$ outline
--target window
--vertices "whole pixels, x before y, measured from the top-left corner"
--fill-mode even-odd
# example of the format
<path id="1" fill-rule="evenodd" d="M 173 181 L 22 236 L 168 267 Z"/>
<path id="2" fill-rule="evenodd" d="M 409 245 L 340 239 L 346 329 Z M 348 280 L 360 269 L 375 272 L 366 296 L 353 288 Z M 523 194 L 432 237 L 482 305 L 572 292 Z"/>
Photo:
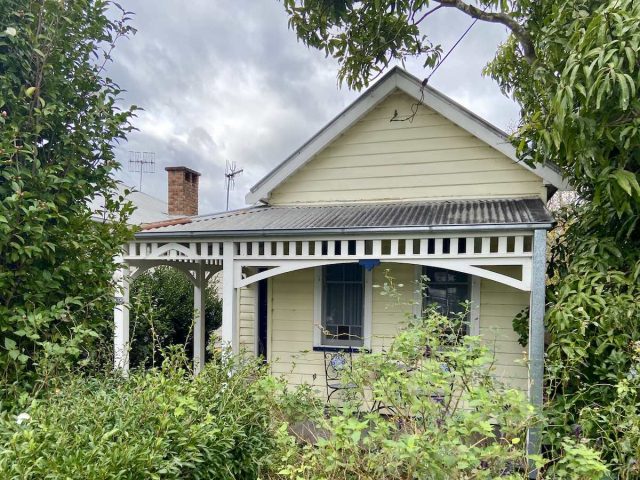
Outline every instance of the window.
<path id="1" fill-rule="evenodd" d="M 364 345 L 364 313 L 365 273 L 363 268 L 357 264 L 339 264 L 322 267 L 322 305 L 321 320 L 322 330 L 320 342 L 322 346 L 355 347 L 360 347 Z"/>
<path id="2" fill-rule="evenodd" d="M 426 267 L 423 272 L 428 278 L 424 302 L 425 307 L 435 304 L 437 309 L 441 314 L 450 318 L 454 318 L 465 310 L 464 303 L 470 300 L 471 284 L 470 275 L 441 268 Z M 468 333 L 468 320 L 464 327 L 465 333 Z"/>

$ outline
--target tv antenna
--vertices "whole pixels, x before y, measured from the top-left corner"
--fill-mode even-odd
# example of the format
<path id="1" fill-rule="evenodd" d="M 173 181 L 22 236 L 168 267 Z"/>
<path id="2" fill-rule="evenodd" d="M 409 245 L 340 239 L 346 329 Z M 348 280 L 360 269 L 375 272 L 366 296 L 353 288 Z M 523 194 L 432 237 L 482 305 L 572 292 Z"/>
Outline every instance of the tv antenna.
<path id="1" fill-rule="evenodd" d="M 151 152 L 129 151 L 129 172 L 139 173 L 139 191 L 142 192 L 142 184 L 143 174 L 148 173 L 155 173 L 155 152 Z"/>
<path id="2" fill-rule="evenodd" d="M 226 161 L 225 172 L 226 202 L 226 210 L 229 211 L 229 193 L 231 189 L 235 188 L 235 177 L 243 172 L 243 169 L 238 169 L 235 162 L 230 163 L 232 162 Z"/>

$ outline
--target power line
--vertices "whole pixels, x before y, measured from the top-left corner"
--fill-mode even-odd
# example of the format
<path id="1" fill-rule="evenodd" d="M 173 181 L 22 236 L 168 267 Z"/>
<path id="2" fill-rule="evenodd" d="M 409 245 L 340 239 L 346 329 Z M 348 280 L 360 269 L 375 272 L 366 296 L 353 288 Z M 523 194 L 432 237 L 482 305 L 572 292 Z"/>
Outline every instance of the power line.
<path id="1" fill-rule="evenodd" d="M 429 80 L 438 69 L 455 49 L 471 30 L 476 23 L 480 20 L 476 18 L 471 23 L 457 41 L 453 45 L 442 59 L 438 62 L 429 75 L 425 79 L 423 83 L 425 86 L 429 81 Z"/>
<path id="2" fill-rule="evenodd" d="M 404 117 L 399 118 L 397 110 L 395 111 L 393 116 L 390 120 L 391 122 L 396 121 L 409 121 L 411 124 L 416 115 L 419 107 L 424 101 L 424 89 L 430 79 L 450 55 L 453 51 L 461 42 L 470 31 L 479 19 L 475 18 L 472 22 L 440 61 L 436 65 L 427 77 L 423 80 L 421 90 L 420 88 L 421 96 L 419 101 L 411 106 L 412 113 Z M 483 13 L 488 9 L 488 5 L 483 9 Z"/>
<path id="3" fill-rule="evenodd" d="M 473 21 L 460 37 L 449 50 L 442 59 L 438 62 L 434 68 L 426 78 L 423 82 L 423 86 L 427 84 L 429 80 L 449 56 L 453 51 L 460 43 L 470 31 L 473 27 L 478 21 L 480 19 L 476 18 Z M 488 6 L 484 6 L 483 13 L 487 10 Z"/>

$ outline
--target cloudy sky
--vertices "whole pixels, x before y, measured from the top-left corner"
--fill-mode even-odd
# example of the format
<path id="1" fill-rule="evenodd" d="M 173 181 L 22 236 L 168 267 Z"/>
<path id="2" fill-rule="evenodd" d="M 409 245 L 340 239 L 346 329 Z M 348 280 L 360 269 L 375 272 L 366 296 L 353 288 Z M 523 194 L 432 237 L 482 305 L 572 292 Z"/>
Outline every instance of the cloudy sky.
<path id="1" fill-rule="evenodd" d="M 232 161 L 244 170 L 231 194 L 230 208 L 244 207 L 244 196 L 248 189 L 356 98 L 358 94 L 336 84 L 337 62 L 303 46 L 287 26 L 287 16 L 279 0 L 129 0 L 125 5 L 136 14 L 132 25 L 139 30 L 135 36 L 119 43 L 109 73 L 126 91 L 122 101 L 145 108 L 134 121 L 138 131 L 131 134 L 127 143 L 118 146 L 117 154 L 124 167 L 118 176 L 128 185 L 137 185 L 139 175 L 128 172 L 129 151 L 151 151 L 156 153 L 156 173 L 144 175 L 142 191 L 166 200 L 166 166 L 184 165 L 201 172 L 200 213 L 210 213 L 225 210 L 224 175 L 225 161 Z M 517 107 L 503 96 L 492 81 L 481 76 L 482 67 L 493 57 L 496 47 L 508 34 L 502 26 L 478 23 L 430 80 L 431 85 L 501 128 L 508 129 L 517 121 Z M 441 9 L 424 22 L 424 30 L 447 51 L 470 24 L 469 17 L 450 9 Z M 406 68 L 421 79 L 428 74 L 418 61 L 409 61 Z"/>

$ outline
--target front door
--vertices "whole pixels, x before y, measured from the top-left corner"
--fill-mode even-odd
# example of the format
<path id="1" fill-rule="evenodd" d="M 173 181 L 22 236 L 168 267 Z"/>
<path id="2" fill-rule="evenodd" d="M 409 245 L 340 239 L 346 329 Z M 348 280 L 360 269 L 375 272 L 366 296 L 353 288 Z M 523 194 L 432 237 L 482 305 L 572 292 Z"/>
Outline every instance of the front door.
<path id="1" fill-rule="evenodd" d="M 257 354 L 266 360 L 267 356 L 267 336 L 268 290 L 268 279 L 259 280 L 257 289 L 258 299 L 257 343 Z"/>

